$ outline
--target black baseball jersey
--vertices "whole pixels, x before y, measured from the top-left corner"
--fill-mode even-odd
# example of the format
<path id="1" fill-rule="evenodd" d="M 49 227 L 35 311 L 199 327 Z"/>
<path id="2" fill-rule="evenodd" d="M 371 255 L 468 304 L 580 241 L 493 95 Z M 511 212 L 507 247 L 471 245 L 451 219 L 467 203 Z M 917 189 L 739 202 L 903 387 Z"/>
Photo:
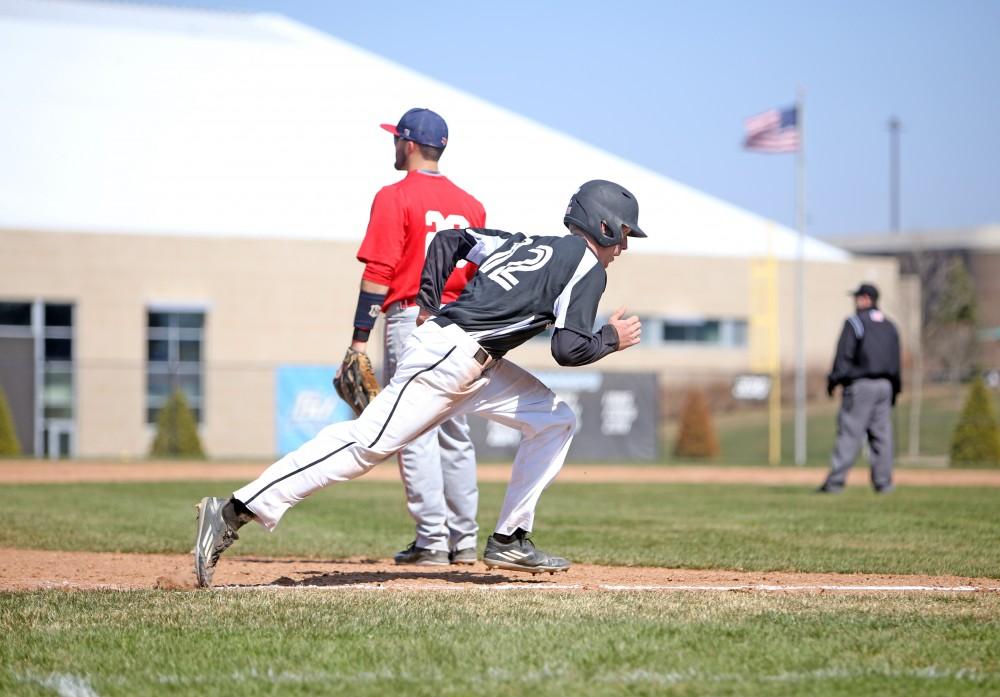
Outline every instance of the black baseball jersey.
<path id="1" fill-rule="evenodd" d="M 598 304 L 606 286 L 606 272 L 583 238 L 573 235 L 534 236 L 488 229 L 471 228 L 438 232 L 428 250 L 417 301 L 419 305 L 458 325 L 473 337 L 496 359 L 552 325 L 555 329 L 552 342 L 552 354 L 561 365 L 581 365 L 595 361 L 618 348 L 617 334 L 613 327 L 605 326 L 595 334 L 593 330 Z M 463 258 L 479 265 L 478 271 L 455 301 L 438 310 L 443 285 L 457 262 Z"/>
<path id="2" fill-rule="evenodd" d="M 886 378 L 892 383 L 894 395 L 901 391 L 900 367 L 900 344 L 897 330 L 893 323 L 878 308 L 870 308 L 859 312 L 847 318 L 841 333 L 832 369 L 828 377 L 829 385 L 848 385 L 854 380 L 860 378 Z"/>

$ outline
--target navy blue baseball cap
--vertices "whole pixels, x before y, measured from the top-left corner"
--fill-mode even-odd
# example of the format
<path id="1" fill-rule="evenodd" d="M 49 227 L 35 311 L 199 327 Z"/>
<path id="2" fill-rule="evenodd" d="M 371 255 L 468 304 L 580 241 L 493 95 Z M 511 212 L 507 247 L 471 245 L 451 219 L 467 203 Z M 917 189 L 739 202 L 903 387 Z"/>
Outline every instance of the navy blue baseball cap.
<path id="1" fill-rule="evenodd" d="M 875 303 L 879 298 L 879 291 L 875 286 L 869 283 L 862 283 L 857 289 L 849 292 L 849 295 L 856 297 L 862 295 L 868 296 Z"/>
<path id="2" fill-rule="evenodd" d="M 443 148 L 447 145 L 448 137 L 448 130 L 447 125 L 443 118 L 435 112 L 425 108 L 414 108 L 409 110 L 402 116 L 397 125 L 381 124 L 381 128 L 400 138 L 412 141 L 421 144 L 438 148 Z"/>

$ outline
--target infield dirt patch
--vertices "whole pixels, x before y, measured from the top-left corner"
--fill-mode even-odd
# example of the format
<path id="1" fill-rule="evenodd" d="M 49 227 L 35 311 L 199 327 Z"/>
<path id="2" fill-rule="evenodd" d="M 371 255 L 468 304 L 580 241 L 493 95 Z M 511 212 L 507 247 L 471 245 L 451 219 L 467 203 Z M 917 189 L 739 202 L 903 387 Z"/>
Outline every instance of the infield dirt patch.
<path id="1" fill-rule="evenodd" d="M 0 483 L 16 484 L 45 483 L 170 481 L 215 480 L 253 481 L 266 467 L 268 463 L 254 463 L 163 461 L 131 461 L 127 462 L 87 461 L 9 460 L 0 462 Z M 596 465 L 567 465 L 558 476 L 559 482 L 602 483 L 688 483 L 761 484 L 779 486 L 820 486 L 827 471 L 823 467 L 729 467 L 713 465 L 672 466 Z M 949 486 L 1000 487 L 1000 470 L 924 469 L 896 469 L 894 476 L 897 486 Z M 476 470 L 481 482 L 507 482 L 510 472 L 509 465 L 480 464 Z M 394 463 L 388 462 L 376 467 L 362 478 L 368 481 L 398 481 L 399 475 Z M 848 483 L 853 486 L 867 486 L 868 470 L 860 465 L 850 472 Z"/>
<path id="2" fill-rule="evenodd" d="M 641 567 L 612 567 L 578 564 L 565 573 L 533 575 L 487 569 L 481 562 L 471 567 L 438 567 L 398 566 L 387 560 L 362 559 L 326 560 L 259 558 L 235 556 L 221 560 L 214 579 L 217 587 L 300 587 L 336 589 L 435 590 L 491 589 L 580 590 L 715 590 L 827 592 L 839 590 L 974 590 L 1000 592 L 1000 581 L 967 577 L 854 574 L 836 574 L 673 569 Z M 194 589 L 194 580 L 190 555 L 126 554 L 0 549 L 0 590 L 84 589 Z"/>

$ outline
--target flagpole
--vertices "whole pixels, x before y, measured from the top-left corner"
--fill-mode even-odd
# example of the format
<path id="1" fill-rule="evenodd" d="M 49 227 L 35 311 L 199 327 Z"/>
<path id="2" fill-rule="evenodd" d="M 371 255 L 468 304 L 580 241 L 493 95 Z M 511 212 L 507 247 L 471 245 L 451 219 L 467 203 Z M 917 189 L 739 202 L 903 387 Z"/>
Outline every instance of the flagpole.
<path id="1" fill-rule="evenodd" d="M 796 465 L 804 465 L 806 460 L 806 376 L 804 346 L 805 330 L 804 258 L 805 236 L 805 209 L 806 203 L 805 186 L 804 90 L 800 85 L 797 89 L 796 102 L 796 125 L 799 131 L 798 146 L 796 153 L 796 222 L 798 233 L 796 268 L 796 311 L 795 324 L 796 364 L 795 387 L 795 444 L 794 457 Z"/>

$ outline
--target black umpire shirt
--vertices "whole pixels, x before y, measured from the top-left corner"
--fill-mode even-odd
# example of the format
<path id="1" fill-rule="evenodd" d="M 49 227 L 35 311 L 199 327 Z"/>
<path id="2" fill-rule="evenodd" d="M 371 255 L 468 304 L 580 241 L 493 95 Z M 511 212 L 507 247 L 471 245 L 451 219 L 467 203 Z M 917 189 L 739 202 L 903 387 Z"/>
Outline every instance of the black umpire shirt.
<path id="1" fill-rule="evenodd" d="M 553 325 L 554 329 L 551 346 L 553 356 L 560 365 L 577 366 L 591 363 L 616 350 L 618 345 L 617 332 L 609 324 L 593 332 L 598 304 L 606 286 L 606 272 L 583 238 L 571 234 L 536 236 L 487 229 L 472 228 L 438 231 L 428 249 L 416 304 L 462 327 L 496 359 Z M 458 261 L 463 258 L 480 266 L 457 300 L 438 310 L 445 281 Z"/>
<path id="2" fill-rule="evenodd" d="M 893 389 L 893 402 L 901 389 L 900 366 L 900 343 L 896 327 L 877 307 L 860 311 L 846 319 L 840 337 L 832 369 L 828 376 L 828 386 L 831 391 L 838 384 L 846 386 L 858 378 L 889 379 Z"/>

